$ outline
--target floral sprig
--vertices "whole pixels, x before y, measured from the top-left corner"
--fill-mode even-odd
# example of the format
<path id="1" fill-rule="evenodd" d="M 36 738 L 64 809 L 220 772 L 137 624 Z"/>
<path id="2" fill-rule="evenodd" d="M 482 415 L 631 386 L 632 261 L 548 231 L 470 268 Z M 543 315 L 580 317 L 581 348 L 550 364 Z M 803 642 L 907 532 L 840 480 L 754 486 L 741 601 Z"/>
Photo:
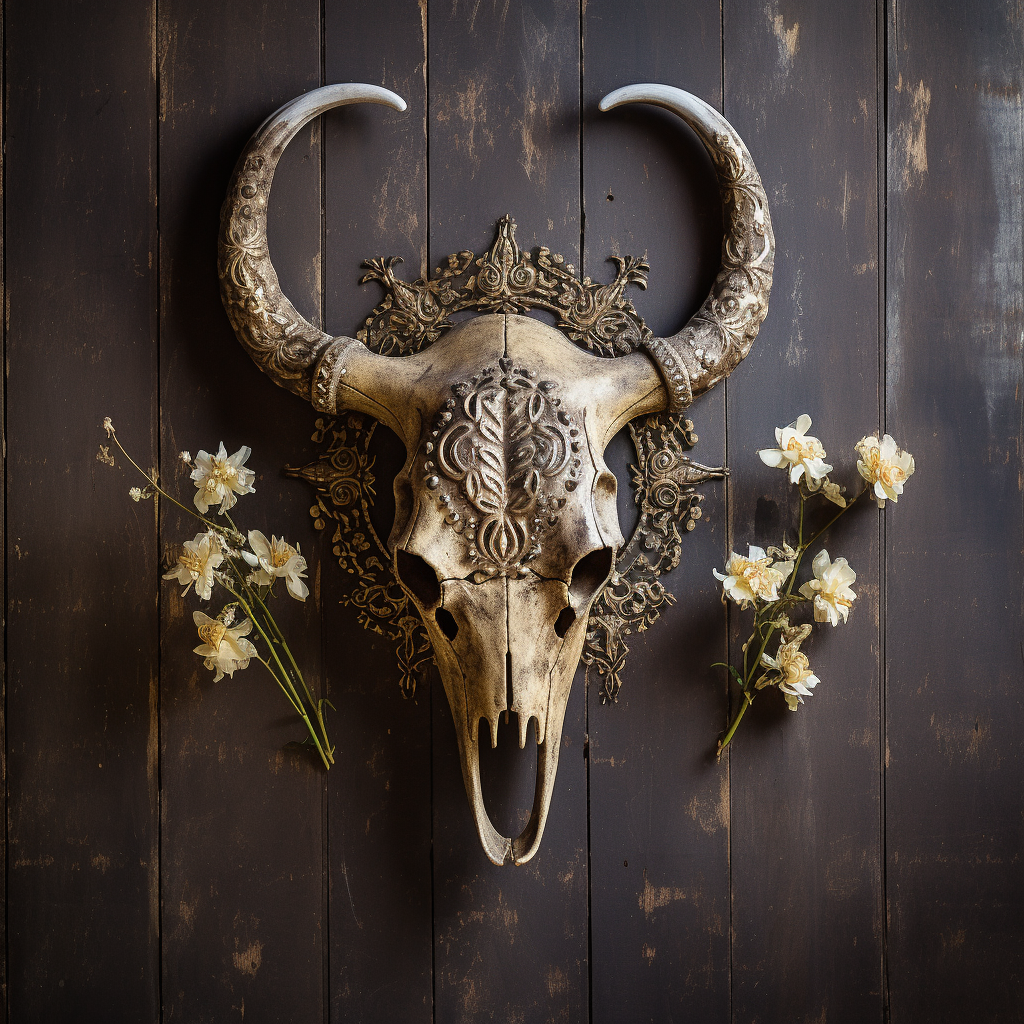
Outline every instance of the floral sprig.
<path id="1" fill-rule="evenodd" d="M 811 624 L 791 625 L 789 615 L 810 604 L 814 623 L 845 624 L 857 595 L 852 587 L 858 576 L 843 556 L 833 560 L 823 547 L 811 562 L 813 576 L 794 591 L 803 556 L 836 521 L 868 494 L 882 510 L 887 500 L 896 503 L 915 467 L 913 457 L 899 448 L 891 436 L 867 435 L 856 444 L 857 468 L 865 486 L 849 501 L 840 486 L 828 478 L 834 467 L 826 462 L 827 454 L 819 439 L 808 434 L 812 419 L 805 414 L 789 425 L 775 430 L 778 447 L 763 449 L 758 454 L 766 465 L 783 470 L 799 491 L 800 505 L 796 547 L 791 547 L 784 538 L 780 546 L 764 549 L 750 545 L 746 557 L 731 551 L 724 573 L 712 570 L 723 586 L 723 600 L 733 600 L 743 610 L 754 609 L 752 632 L 742 648 L 743 658 L 741 667 L 718 661 L 712 667 L 725 667 L 741 689 L 741 703 L 718 747 L 718 755 L 729 745 L 744 715 L 760 690 L 776 686 L 783 694 L 790 710 L 794 712 L 819 683 L 801 646 L 813 630 Z M 816 497 L 840 508 L 822 527 L 808 536 L 805 526 L 806 505 Z M 768 653 L 769 643 L 777 632 L 781 635 L 774 655 Z"/>
<path id="2" fill-rule="evenodd" d="M 243 533 L 228 514 L 240 497 L 254 492 L 255 472 L 244 465 L 252 452 L 245 445 L 230 457 L 222 441 L 215 455 L 201 450 L 193 461 L 189 451 L 180 452 L 179 458 L 191 471 L 190 477 L 196 488 L 191 509 L 161 487 L 156 471 L 145 472 L 122 446 L 109 416 L 102 425 L 125 459 L 146 479 L 145 487 L 132 487 L 128 494 L 135 502 L 163 497 L 199 521 L 206 529 L 183 543 L 181 552 L 162 578 L 183 584 L 182 598 L 193 588 L 199 600 L 209 601 L 218 586 L 232 597 L 215 618 L 197 609 L 192 615 L 201 643 L 193 649 L 214 676 L 214 683 L 248 667 L 253 658 L 264 665 L 305 725 L 309 736 L 302 742 L 314 747 L 327 770 L 334 760 L 325 720 L 325 707 L 334 707 L 325 699 L 315 700 L 282 632 L 268 606 L 275 582 L 283 577 L 288 594 L 302 602 L 310 593 L 305 583 L 307 564 L 298 547 L 273 535 L 270 541 L 258 529 Z M 210 508 L 219 505 L 216 519 L 210 517 Z M 262 641 L 263 653 L 252 640 Z"/>

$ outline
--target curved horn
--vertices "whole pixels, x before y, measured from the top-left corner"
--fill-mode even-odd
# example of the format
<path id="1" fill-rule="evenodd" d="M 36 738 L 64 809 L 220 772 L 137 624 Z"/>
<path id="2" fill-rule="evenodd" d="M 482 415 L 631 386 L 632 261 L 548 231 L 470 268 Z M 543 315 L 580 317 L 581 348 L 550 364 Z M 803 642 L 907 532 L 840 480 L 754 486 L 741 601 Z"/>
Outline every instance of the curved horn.
<path id="1" fill-rule="evenodd" d="M 767 314 L 774 259 L 774 238 L 765 191 L 752 159 L 740 137 L 722 115 L 697 97 L 678 88 L 654 84 L 639 84 L 618 89 L 602 98 L 599 107 L 603 112 L 624 104 L 641 102 L 660 106 L 678 115 L 694 130 L 707 150 L 717 172 L 726 221 L 721 267 L 708 297 L 686 326 L 672 338 L 648 338 L 644 345 L 657 366 L 668 392 L 668 411 L 676 413 L 731 372 L 747 354 Z"/>
<path id="2" fill-rule="evenodd" d="M 218 252 L 218 266 L 223 304 L 240 342 L 260 368 L 278 384 L 313 402 L 317 409 L 334 413 L 340 380 L 357 363 L 373 356 L 360 342 L 347 338 L 333 338 L 303 318 L 283 293 L 269 254 L 266 229 L 271 186 L 276 168 L 285 147 L 306 123 L 333 107 L 362 102 L 382 104 L 403 112 L 407 103 L 389 89 L 350 82 L 316 89 L 282 106 L 260 126 L 237 161 L 222 210 Z M 370 412 L 386 422 L 392 417 L 369 407 L 377 404 L 367 397 L 365 403 L 346 401 L 346 406 Z"/>

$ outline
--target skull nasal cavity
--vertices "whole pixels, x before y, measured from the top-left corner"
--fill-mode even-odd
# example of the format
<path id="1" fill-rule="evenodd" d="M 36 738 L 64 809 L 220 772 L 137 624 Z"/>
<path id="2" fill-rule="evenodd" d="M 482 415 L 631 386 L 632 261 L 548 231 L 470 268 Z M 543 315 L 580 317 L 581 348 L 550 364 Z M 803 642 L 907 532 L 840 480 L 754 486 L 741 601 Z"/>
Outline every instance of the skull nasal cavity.
<path id="1" fill-rule="evenodd" d="M 436 573 L 422 557 L 400 549 L 396 552 L 396 572 L 401 582 L 419 603 L 428 608 L 437 604 L 441 598 L 441 589 Z"/>
<path id="2" fill-rule="evenodd" d="M 590 601 L 606 580 L 611 572 L 614 556 L 613 548 L 606 547 L 589 552 L 578 561 L 572 571 L 569 589 L 570 602 L 578 608 Z M 571 625 L 571 620 L 566 626 Z"/>

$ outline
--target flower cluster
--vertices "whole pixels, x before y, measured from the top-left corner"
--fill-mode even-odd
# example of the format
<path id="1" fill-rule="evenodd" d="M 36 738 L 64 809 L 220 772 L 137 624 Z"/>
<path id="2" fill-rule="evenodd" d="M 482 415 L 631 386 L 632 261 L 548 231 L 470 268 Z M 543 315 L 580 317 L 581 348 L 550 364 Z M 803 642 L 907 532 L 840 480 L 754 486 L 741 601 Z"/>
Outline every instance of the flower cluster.
<path id="1" fill-rule="evenodd" d="M 193 651 L 202 658 L 205 668 L 215 673 L 214 683 L 248 667 L 253 658 L 265 666 L 309 731 L 306 742 L 314 746 L 327 769 L 333 762 L 333 750 L 327 736 L 324 709 L 330 702 L 314 698 L 268 605 L 277 579 L 283 579 L 288 595 L 301 602 L 310 594 L 305 583 L 307 564 L 298 547 L 273 534 L 269 541 L 259 529 L 243 533 L 228 514 L 240 497 L 254 492 L 255 473 L 245 465 L 252 451 L 244 445 L 230 457 L 222 441 L 216 454 L 200 451 L 194 461 L 188 451 L 180 452 L 179 459 L 189 470 L 196 491 L 193 498 L 194 511 L 161 488 L 155 471 L 144 472 L 122 447 L 109 416 L 102 426 L 129 463 L 146 478 L 146 486 L 130 488 L 129 495 L 136 502 L 160 496 L 201 521 L 204 529 L 182 544 L 182 549 L 163 578 L 183 585 L 182 598 L 193 588 L 199 600 L 210 601 L 216 587 L 231 597 L 215 618 L 198 609 L 192 616 L 201 642 Z M 212 506 L 219 506 L 216 519 L 207 518 Z M 263 641 L 263 653 L 249 638 Z M 245 617 L 236 625 L 235 620 L 239 613 Z"/>
<path id="2" fill-rule="evenodd" d="M 812 420 L 804 413 L 792 423 L 775 431 L 777 446 L 757 453 L 767 466 L 783 470 L 799 491 L 800 511 L 795 548 L 784 540 L 778 548 L 749 546 L 747 557 L 731 551 L 724 573 L 712 570 L 723 587 L 723 600 L 732 600 L 743 610 L 754 609 L 753 631 L 744 646 L 741 667 L 719 662 L 739 685 L 743 700 L 719 746 L 719 754 L 729 743 L 757 691 L 776 686 L 793 712 L 820 682 L 801 647 L 813 631 L 810 623 L 791 625 L 789 614 L 807 605 L 815 623 L 845 624 L 857 595 L 853 588 L 858 576 L 844 556 L 832 560 L 826 548 L 818 551 L 811 563 L 812 577 L 796 588 L 798 573 L 805 554 L 835 522 L 865 496 L 871 496 L 882 509 L 887 500 L 895 502 L 915 469 L 913 456 L 899 449 L 891 435 L 867 435 L 856 444 L 857 468 L 865 486 L 848 501 L 841 486 L 829 478 L 834 467 L 825 461 L 828 456 L 820 440 L 808 433 Z M 807 528 L 806 506 L 813 498 L 821 498 L 839 509 L 813 534 Z M 775 655 L 768 654 L 768 646 L 777 631 L 780 635 Z"/>

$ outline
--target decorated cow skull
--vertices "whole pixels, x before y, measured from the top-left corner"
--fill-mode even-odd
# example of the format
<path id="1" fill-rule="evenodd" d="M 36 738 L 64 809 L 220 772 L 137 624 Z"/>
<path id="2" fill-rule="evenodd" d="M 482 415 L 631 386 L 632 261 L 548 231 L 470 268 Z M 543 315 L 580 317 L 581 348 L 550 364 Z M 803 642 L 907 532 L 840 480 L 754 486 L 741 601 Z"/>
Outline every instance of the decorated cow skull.
<path id="1" fill-rule="evenodd" d="M 267 247 L 267 212 L 274 171 L 285 146 L 308 121 L 334 106 L 367 101 L 405 110 L 403 99 L 377 86 L 346 84 L 317 89 L 282 107 L 256 132 L 237 164 L 222 213 L 218 263 L 224 306 L 241 343 L 264 372 L 329 415 L 349 410 L 379 419 L 403 439 L 408 459 L 395 481 L 396 515 L 388 546 L 395 574 L 423 620 L 449 701 L 457 732 L 463 775 L 483 849 L 495 864 L 527 862 L 538 850 L 550 805 L 569 690 L 583 651 L 592 604 L 615 573 L 623 542 L 616 510 L 616 479 L 604 462 L 605 445 L 629 421 L 661 412 L 676 418 L 697 397 L 731 372 L 749 350 L 767 313 L 775 248 L 766 197 L 750 155 L 732 127 L 714 109 L 685 91 L 660 85 L 627 86 L 604 97 L 602 110 L 633 102 L 655 103 L 676 113 L 698 134 L 715 164 L 726 214 L 722 264 L 708 299 L 675 337 L 656 338 L 611 294 L 647 270 L 642 261 L 619 260 L 619 278 L 614 286 L 567 288 L 568 269 L 542 258 L 539 265 L 517 250 L 510 218 L 469 284 L 480 317 L 449 327 L 445 316 L 453 306 L 451 278 L 459 266 L 403 294 L 387 263 L 371 262 L 371 276 L 389 280 L 397 298 L 384 306 L 392 330 L 405 319 L 419 324 L 416 342 L 397 357 L 352 338 L 330 336 L 304 320 L 282 292 Z M 512 841 L 496 832 L 483 805 L 478 746 L 479 722 L 485 720 L 496 745 L 499 716 L 516 713 L 521 748 L 532 718 L 540 751 L 533 811 L 523 833 Z M 530 294 L 559 314 L 562 331 L 520 314 Z"/>

